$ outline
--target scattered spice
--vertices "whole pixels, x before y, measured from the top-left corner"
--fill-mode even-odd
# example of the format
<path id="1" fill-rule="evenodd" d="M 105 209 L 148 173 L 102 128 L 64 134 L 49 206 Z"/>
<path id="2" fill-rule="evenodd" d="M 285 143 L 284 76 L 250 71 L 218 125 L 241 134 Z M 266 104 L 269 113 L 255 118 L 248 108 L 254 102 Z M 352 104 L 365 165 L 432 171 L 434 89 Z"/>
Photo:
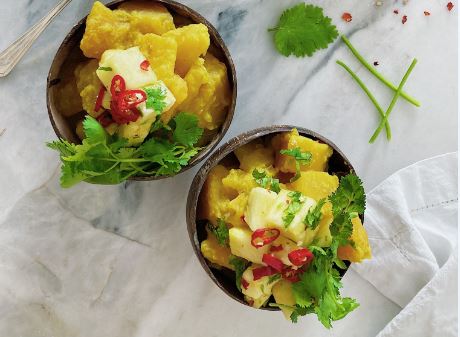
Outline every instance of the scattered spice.
<path id="1" fill-rule="evenodd" d="M 342 16 L 342 19 L 347 22 L 351 22 L 352 20 L 352 15 L 350 13 L 346 12 L 344 12 Z"/>
<path id="2" fill-rule="evenodd" d="M 430 16 L 432 14 L 428 11 L 424 11 L 424 15 L 426 16 Z"/>
<path id="3" fill-rule="evenodd" d="M 447 5 L 448 12 L 449 11 L 451 11 L 452 10 L 454 6 L 452 2 L 448 2 Z"/>
<path id="4" fill-rule="evenodd" d="M 263 262 L 274 269 L 279 272 L 282 272 L 284 266 L 283 262 L 279 259 L 270 254 L 264 254 L 262 259 L 262 263 Z"/>
<path id="5" fill-rule="evenodd" d="M 262 278 L 262 277 L 269 276 L 276 274 L 277 272 L 276 270 L 269 266 L 264 266 L 262 267 L 256 268 L 252 270 L 253 274 L 253 280 L 256 281 Z"/>
<path id="6" fill-rule="evenodd" d="M 270 252 L 276 252 L 281 251 L 283 250 L 283 246 L 281 245 L 279 245 L 277 246 L 274 245 L 270 247 Z"/>
<path id="7" fill-rule="evenodd" d="M 101 86 L 95 103 L 95 107 L 94 108 L 95 112 L 98 112 L 100 109 L 102 105 L 103 100 L 105 93 L 105 88 L 102 86 Z"/>
<path id="8" fill-rule="evenodd" d="M 4 128 L 0 130 L 0 136 L 1 136 L 5 133 L 6 129 Z"/>
<path id="9" fill-rule="evenodd" d="M 241 280 L 241 284 L 243 288 L 247 290 L 249 286 L 249 282 L 243 278 Z"/>
<path id="10" fill-rule="evenodd" d="M 404 15 L 402 18 L 402 24 L 405 24 L 407 21 L 407 15 Z"/>
<path id="11" fill-rule="evenodd" d="M 378 66 L 379 64 L 379 62 L 377 61 L 375 61 L 373 62 L 374 66 Z"/>
<path id="12" fill-rule="evenodd" d="M 399 14 L 399 10 L 398 9 L 394 9 L 396 10 L 393 10 L 394 15 L 395 14 Z"/>

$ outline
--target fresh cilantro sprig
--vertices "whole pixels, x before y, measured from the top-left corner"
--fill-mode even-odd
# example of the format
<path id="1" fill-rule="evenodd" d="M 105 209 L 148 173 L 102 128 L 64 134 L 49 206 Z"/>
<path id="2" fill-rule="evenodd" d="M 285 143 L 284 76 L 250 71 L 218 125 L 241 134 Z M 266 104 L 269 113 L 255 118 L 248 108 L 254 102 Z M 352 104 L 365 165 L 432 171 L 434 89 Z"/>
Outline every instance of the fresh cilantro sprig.
<path id="1" fill-rule="evenodd" d="M 300 169 L 301 165 L 307 165 L 311 162 L 312 158 L 312 154 L 311 153 L 307 151 L 303 151 L 298 147 L 291 149 L 286 149 L 280 150 L 280 153 L 284 155 L 290 156 L 294 158 L 296 167 L 296 173 L 294 177 L 290 179 L 290 182 L 294 182 L 300 178 Z"/>
<path id="2" fill-rule="evenodd" d="M 319 224 L 320 221 L 322 216 L 322 212 L 321 211 L 326 201 L 326 199 L 322 198 L 324 199 L 319 200 L 315 207 L 309 209 L 309 210 L 303 222 L 306 226 L 308 228 L 312 230 L 315 230 Z"/>
<path id="3" fill-rule="evenodd" d="M 302 57 L 306 55 L 311 56 L 318 50 L 324 49 L 337 38 L 338 34 L 336 27 L 332 24 L 331 19 L 323 14 L 323 9 L 316 6 L 301 3 L 283 12 L 276 27 L 269 29 L 269 31 L 274 32 L 274 39 L 276 48 L 282 55 L 287 56 L 292 54 L 298 57 Z"/>
<path id="4" fill-rule="evenodd" d="M 210 223 L 208 223 L 208 228 L 215 236 L 220 246 L 228 246 L 229 242 L 229 229 L 227 225 L 223 219 L 218 218 L 217 221 L 217 225 L 214 225 Z"/>
<path id="5" fill-rule="evenodd" d="M 288 193 L 288 197 L 290 198 L 290 201 L 287 208 L 284 210 L 282 218 L 285 227 L 287 228 L 292 222 L 296 215 L 300 210 L 304 201 L 301 193 L 296 191 L 292 191 Z"/>
<path id="6" fill-rule="evenodd" d="M 160 138 L 153 135 L 138 147 L 129 146 L 126 139 L 110 136 L 105 130 L 94 118 L 87 116 L 83 123 L 85 138 L 80 145 L 72 144 L 62 139 L 47 143 L 47 146 L 59 152 L 61 157 L 62 164 L 61 169 L 61 187 L 70 187 L 82 181 L 101 184 L 117 184 L 134 175 L 171 175 L 179 172 L 183 166 L 187 165 L 191 158 L 197 154 L 200 148 L 193 146 L 202 133 L 202 129 L 198 127 L 198 118 L 192 114 L 182 113 L 174 118 L 173 141 L 164 138 Z M 188 130 L 185 134 L 178 135 L 179 131 Z"/>
<path id="7" fill-rule="evenodd" d="M 249 264 L 250 263 L 246 260 L 240 257 L 234 256 L 236 255 L 231 255 L 229 259 L 229 263 L 234 267 L 235 271 L 236 285 L 239 291 L 241 291 L 241 281 L 243 272 L 245 271 Z"/>
<path id="8" fill-rule="evenodd" d="M 298 317 L 311 313 L 315 313 L 322 324 L 327 328 L 331 328 L 331 323 L 342 318 L 359 306 L 355 299 L 341 297 L 339 290 L 342 286 L 339 272 L 333 266 L 331 262 L 333 256 L 329 248 L 326 254 L 323 254 L 317 250 L 313 250 L 314 258 L 307 271 L 300 275 L 300 281 L 292 284 L 292 289 L 296 304 L 294 311 L 291 316 L 291 321 L 296 322 Z"/>
<path id="9" fill-rule="evenodd" d="M 105 71 L 112 71 L 112 68 L 110 67 L 98 67 L 98 70 Z"/>
<path id="10" fill-rule="evenodd" d="M 266 172 L 262 170 L 263 171 L 258 171 L 258 169 L 254 169 L 252 173 L 252 175 L 258 185 L 264 188 L 268 188 L 274 192 L 279 193 L 280 191 L 279 179 L 278 179 L 268 176 Z"/>
<path id="11" fill-rule="evenodd" d="M 146 108 L 149 109 L 153 109 L 157 115 L 162 113 L 166 106 L 166 100 L 165 102 L 166 95 L 166 91 L 161 87 L 145 87 L 144 90 L 147 96 L 146 103 Z"/>
<path id="12" fill-rule="evenodd" d="M 330 226 L 332 241 L 331 247 L 334 258 L 336 257 L 337 249 L 340 246 L 346 245 L 351 243 L 349 239 L 353 230 L 352 218 L 364 213 L 366 205 L 364 188 L 359 177 L 354 174 L 348 174 L 340 179 L 340 183 L 336 191 L 328 197 L 328 198 L 332 205 L 333 220 Z"/>

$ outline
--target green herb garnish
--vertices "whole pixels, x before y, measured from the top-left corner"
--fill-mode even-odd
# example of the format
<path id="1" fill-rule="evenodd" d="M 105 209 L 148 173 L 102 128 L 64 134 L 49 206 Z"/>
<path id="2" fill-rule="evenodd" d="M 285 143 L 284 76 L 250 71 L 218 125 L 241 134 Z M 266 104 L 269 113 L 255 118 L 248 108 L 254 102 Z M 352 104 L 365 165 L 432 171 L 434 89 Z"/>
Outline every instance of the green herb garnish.
<path id="1" fill-rule="evenodd" d="M 296 167 L 296 173 L 294 177 L 290 179 L 290 182 L 294 182 L 300 178 L 300 166 L 303 165 L 307 165 L 311 162 L 312 158 L 312 154 L 309 152 L 304 152 L 298 147 L 291 149 L 286 149 L 280 150 L 281 154 L 290 156 L 294 158 Z"/>
<path id="2" fill-rule="evenodd" d="M 252 175 L 258 185 L 264 188 L 268 188 L 274 192 L 278 193 L 280 192 L 279 179 L 276 179 L 267 175 L 268 174 L 264 171 L 258 171 L 258 169 L 254 169 L 252 173 Z"/>
<path id="3" fill-rule="evenodd" d="M 214 225 L 210 223 L 208 223 L 208 228 L 215 236 L 220 246 L 228 246 L 229 242 L 229 229 L 224 220 L 223 220 L 219 218 L 217 220 L 217 226 Z"/>
<path id="4" fill-rule="evenodd" d="M 147 87 L 143 89 L 146 93 L 147 97 L 146 104 L 146 108 L 149 109 L 153 109 L 157 114 L 161 114 L 166 106 L 165 97 L 166 99 L 166 92 L 163 88 L 159 87 Z"/>
<path id="5" fill-rule="evenodd" d="M 235 270 L 236 284 L 237 287 L 240 292 L 241 290 L 241 281 L 243 272 L 244 272 L 249 264 L 250 263 L 246 260 L 242 258 L 232 255 L 231 255 L 229 259 L 229 263 L 233 266 Z"/>
<path id="6" fill-rule="evenodd" d="M 322 324 L 327 328 L 331 328 L 331 323 L 342 318 L 359 306 L 355 299 L 349 298 L 342 298 L 339 291 L 342 286 L 339 272 L 333 267 L 331 250 L 329 248 L 326 255 L 314 251 L 315 257 L 306 272 L 300 275 L 300 281 L 292 284 L 292 289 L 296 302 L 296 307 L 291 317 L 292 322 L 296 322 L 298 317 L 311 313 L 315 313 Z"/>
<path id="7" fill-rule="evenodd" d="M 288 193 L 288 198 L 289 196 L 290 200 L 288 207 L 285 210 L 282 217 L 283 222 L 286 228 L 291 224 L 296 215 L 300 210 L 302 206 L 303 202 L 301 193 L 296 191 L 292 191 Z"/>
<path id="8" fill-rule="evenodd" d="M 202 134 L 202 129 L 198 127 L 198 119 L 195 115 L 181 113 L 174 118 L 173 141 L 153 136 L 137 147 L 129 146 L 126 139 L 110 136 L 105 130 L 94 118 L 87 116 L 83 122 L 85 137 L 81 145 L 72 144 L 62 139 L 47 143 L 47 146 L 60 152 L 62 164 L 61 169 L 61 187 L 70 187 L 82 181 L 101 184 L 117 184 L 134 175 L 171 175 L 179 172 L 200 149 L 194 145 L 197 140 L 197 134 Z M 188 130 L 179 137 L 178 130 Z"/>
<path id="9" fill-rule="evenodd" d="M 349 238 L 352 234 L 353 226 L 351 220 L 354 217 L 358 214 L 364 214 L 365 208 L 365 193 L 360 178 L 353 174 L 349 174 L 341 178 L 339 186 L 333 194 L 329 196 L 329 200 L 332 204 L 333 221 L 330 226 L 330 229 L 332 237 L 332 242 L 331 247 L 335 258 L 337 249 L 340 246 L 349 244 Z"/>
<path id="10" fill-rule="evenodd" d="M 317 226 L 318 226 L 322 216 L 322 212 L 321 211 L 326 201 L 326 199 L 322 199 L 320 200 L 319 200 L 315 207 L 309 209 L 309 210 L 303 222 L 306 226 L 308 228 L 312 230 L 315 230 Z"/>
<path id="11" fill-rule="evenodd" d="M 269 29 L 269 31 L 274 32 L 274 39 L 276 48 L 282 55 L 287 56 L 292 54 L 298 57 L 302 57 L 306 55 L 311 56 L 318 50 L 324 49 L 337 38 L 338 34 L 336 27 L 331 23 L 331 19 L 323 14 L 323 9 L 316 6 L 301 3 L 283 12 L 276 27 Z"/>
<path id="12" fill-rule="evenodd" d="M 275 274 L 270 276 L 269 277 L 268 282 L 267 284 L 269 285 L 274 282 L 275 282 L 281 278 L 281 274 Z"/>
<path id="13" fill-rule="evenodd" d="M 110 67 L 98 67 L 98 70 L 105 71 L 111 71 L 114 70 Z"/>

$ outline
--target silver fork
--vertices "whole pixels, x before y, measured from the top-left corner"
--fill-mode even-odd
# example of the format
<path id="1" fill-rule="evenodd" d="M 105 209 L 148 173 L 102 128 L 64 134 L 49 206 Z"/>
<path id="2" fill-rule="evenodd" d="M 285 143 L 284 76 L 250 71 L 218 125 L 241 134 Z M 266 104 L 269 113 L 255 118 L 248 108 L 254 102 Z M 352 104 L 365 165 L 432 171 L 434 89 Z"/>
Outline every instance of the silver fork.
<path id="1" fill-rule="evenodd" d="M 4 77 L 7 76 L 28 50 L 33 43 L 49 24 L 72 0 L 61 0 L 49 13 L 33 26 L 28 31 L 2 52 L 0 54 L 0 77 Z"/>

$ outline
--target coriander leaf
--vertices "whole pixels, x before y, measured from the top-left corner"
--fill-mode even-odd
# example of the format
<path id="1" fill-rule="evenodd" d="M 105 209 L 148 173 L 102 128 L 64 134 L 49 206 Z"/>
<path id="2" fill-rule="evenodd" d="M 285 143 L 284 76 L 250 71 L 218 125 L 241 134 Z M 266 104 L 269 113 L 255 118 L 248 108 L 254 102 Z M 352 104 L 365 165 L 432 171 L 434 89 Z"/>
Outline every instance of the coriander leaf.
<path id="1" fill-rule="evenodd" d="M 97 71 L 98 70 L 105 71 L 110 71 L 114 70 L 110 67 L 98 67 Z"/>
<path id="2" fill-rule="evenodd" d="M 317 226 L 318 226 L 322 216 L 322 212 L 321 211 L 326 201 L 326 199 L 322 198 L 324 199 L 319 200 L 315 207 L 309 209 L 309 210 L 303 222 L 305 224 L 306 224 L 309 229 L 314 230 L 315 230 Z"/>
<path id="3" fill-rule="evenodd" d="M 203 133 L 203 129 L 198 126 L 198 117 L 192 114 L 186 113 L 180 113 L 174 118 L 175 124 L 175 128 L 173 134 L 173 139 L 178 143 L 187 146 L 192 146 L 198 142 Z"/>
<path id="4" fill-rule="evenodd" d="M 284 224 L 286 228 L 291 224 L 296 215 L 300 210 L 304 201 L 301 193 L 296 191 L 292 191 L 288 193 L 288 197 L 290 198 L 290 201 L 288 206 L 283 213 L 282 219 Z"/>
<path id="5" fill-rule="evenodd" d="M 296 167 L 296 173 L 294 177 L 290 179 L 290 182 L 294 182 L 300 178 L 300 171 L 301 165 L 307 165 L 311 162 L 312 158 L 312 154 L 309 152 L 304 152 L 298 147 L 291 149 L 286 149 L 280 150 L 281 154 L 290 156 L 294 158 Z"/>
<path id="6" fill-rule="evenodd" d="M 331 19 L 323 14 L 323 9 L 316 6 L 301 3 L 284 11 L 281 16 L 278 25 L 268 31 L 274 31 L 274 39 L 276 48 L 282 55 L 287 56 L 292 54 L 297 57 L 312 56 L 314 52 L 320 49 L 324 49 L 337 38 L 338 34 L 336 27 L 331 23 Z"/>
<path id="7" fill-rule="evenodd" d="M 86 116 L 85 120 L 83 122 L 83 128 L 85 135 L 85 139 L 88 143 L 93 144 L 104 142 L 107 140 L 107 134 L 105 130 L 97 120 L 90 116 Z"/>
<path id="8" fill-rule="evenodd" d="M 235 271 L 236 285 L 239 291 L 241 291 L 241 281 L 243 272 L 244 272 L 249 264 L 250 263 L 246 260 L 242 258 L 232 255 L 231 255 L 229 259 L 229 263 L 234 267 Z"/>
<path id="9" fill-rule="evenodd" d="M 327 328 L 331 328 L 331 322 L 340 319 L 344 317 L 359 305 L 354 299 L 341 297 L 339 290 L 342 286 L 339 274 L 337 270 L 333 268 L 333 262 L 332 252 L 328 249 L 326 256 L 316 251 L 314 252 L 315 258 L 306 271 L 300 275 L 300 281 L 292 284 L 292 289 L 297 307 L 306 309 L 302 311 L 298 310 L 291 319 L 296 320 L 298 316 L 313 312 L 316 314 L 320 322 Z"/>
<path id="10" fill-rule="evenodd" d="M 269 177 L 265 171 L 260 171 L 259 173 L 258 169 L 254 169 L 252 173 L 252 175 L 258 185 L 264 188 L 266 188 L 270 187 L 270 188 L 273 192 L 278 193 L 280 192 L 279 179 L 274 179 L 276 178 Z"/>
<path id="11" fill-rule="evenodd" d="M 349 174 L 340 179 L 340 183 L 337 189 L 333 194 L 329 196 L 329 200 L 331 201 L 332 205 L 333 215 L 338 214 L 342 212 L 363 214 L 365 210 L 365 193 L 362 182 L 359 177 L 354 174 Z"/>
<path id="12" fill-rule="evenodd" d="M 146 92 L 147 97 L 146 102 L 146 108 L 148 109 L 152 109 L 156 112 L 154 113 L 160 114 L 162 113 L 166 106 L 165 97 L 166 99 L 166 94 L 165 90 L 161 87 L 146 87 L 142 89 Z"/>
<path id="13" fill-rule="evenodd" d="M 217 226 L 213 225 L 212 223 L 208 223 L 208 228 L 215 236 L 220 246 L 228 246 L 229 242 L 229 230 L 224 220 L 223 220 L 219 218 L 217 220 Z"/>
<path id="14" fill-rule="evenodd" d="M 298 317 L 300 316 L 304 316 L 308 314 L 313 313 L 315 312 L 313 308 L 313 306 L 307 307 L 305 307 L 295 306 L 293 311 L 291 314 L 290 318 L 293 323 L 297 323 L 298 321 Z"/>

